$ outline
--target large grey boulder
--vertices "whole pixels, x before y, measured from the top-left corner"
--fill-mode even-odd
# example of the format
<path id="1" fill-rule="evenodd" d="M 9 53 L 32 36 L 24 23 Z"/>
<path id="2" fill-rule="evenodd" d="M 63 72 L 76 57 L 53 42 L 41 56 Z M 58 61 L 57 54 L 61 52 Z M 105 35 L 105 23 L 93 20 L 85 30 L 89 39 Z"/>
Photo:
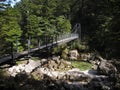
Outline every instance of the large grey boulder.
<path id="1" fill-rule="evenodd" d="M 66 79 L 72 81 L 85 81 L 89 79 L 90 77 L 84 73 L 82 72 L 78 69 L 71 69 L 73 70 L 68 70 L 65 74 L 64 76 L 66 76 Z"/>
<path id="2" fill-rule="evenodd" d="M 100 64 L 99 64 L 97 69 L 100 74 L 109 75 L 109 76 L 114 75 L 115 75 L 115 74 L 117 71 L 116 67 L 111 63 L 109 61 L 102 59 L 101 58 Z"/>
<path id="3" fill-rule="evenodd" d="M 12 76 L 14 77 L 18 74 L 22 72 L 24 72 L 28 74 L 32 72 L 35 68 L 41 65 L 40 61 L 37 61 L 29 60 L 27 64 L 20 64 L 12 67 L 8 69 L 8 73 Z"/>

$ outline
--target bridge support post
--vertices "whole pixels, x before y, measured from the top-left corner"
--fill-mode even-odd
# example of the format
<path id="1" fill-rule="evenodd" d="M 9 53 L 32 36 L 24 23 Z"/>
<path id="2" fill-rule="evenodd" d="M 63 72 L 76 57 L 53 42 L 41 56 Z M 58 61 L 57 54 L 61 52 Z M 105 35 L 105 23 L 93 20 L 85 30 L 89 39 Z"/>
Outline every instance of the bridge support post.
<path id="1" fill-rule="evenodd" d="M 16 64 L 14 52 L 13 47 L 14 49 L 13 42 L 11 42 L 11 59 L 12 57 L 10 64 L 15 65 Z"/>
<path id="2" fill-rule="evenodd" d="M 47 41 L 47 36 L 45 36 L 45 44 L 47 49 L 47 45 L 48 39 Z"/>
<path id="3" fill-rule="evenodd" d="M 16 52 L 18 53 L 19 52 L 18 49 L 18 38 L 16 38 Z"/>
<path id="4" fill-rule="evenodd" d="M 81 24 L 79 22 L 78 27 L 79 31 L 78 29 L 79 37 L 80 43 L 82 39 L 81 38 Z"/>
<path id="5" fill-rule="evenodd" d="M 46 34 L 45 38 L 45 42 L 46 48 L 45 47 L 47 59 L 49 56 L 49 47 L 47 45 L 49 41 L 48 37 L 49 38 Z"/>
<path id="6" fill-rule="evenodd" d="M 38 48 L 40 48 L 40 38 L 38 38 Z"/>
<path id="7" fill-rule="evenodd" d="M 30 39 L 31 41 L 31 37 L 29 35 L 28 42 L 28 60 L 31 56 L 30 55 L 31 48 L 30 50 L 31 43 Z"/>
<path id="8" fill-rule="evenodd" d="M 57 35 L 55 35 L 55 40 L 57 46 L 57 39 L 58 39 Z"/>
<path id="9" fill-rule="evenodd" d="M 52 37 L 52 49 L 53 47 L 54 37 Z"/>

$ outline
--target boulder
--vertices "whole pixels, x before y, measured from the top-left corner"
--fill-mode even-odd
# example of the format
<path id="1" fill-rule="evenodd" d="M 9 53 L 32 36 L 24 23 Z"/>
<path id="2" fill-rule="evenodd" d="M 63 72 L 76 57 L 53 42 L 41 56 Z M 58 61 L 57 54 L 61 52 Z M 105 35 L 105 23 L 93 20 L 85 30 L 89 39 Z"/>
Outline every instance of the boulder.
<path id="1" fill-rule="evenodd" d="M 70 70 L 67 70 L 69 71 L 59 73 L 57 78 L 61 80 L 75 81 L 85 81 L 85 82 L 89 80 L 90 78 L 90 77 L 79 70 L 79 69 L 74 68 Z"/>
<path id="2" fill-rule="evenodd" d="M 30 74 L 32 77 L 33 78 L 36 80 L 40 80 L 43 79 L 44 75 L 40 69 L 37 69 L 35 70 Z"/>
<path id="3" fill-rule="evenodd" d="M 68 57 L 72 60 L 77 60 L 79 55 L 78 51 L 76 50 L 72 50 L 70 51 L 69 52 L 69 56 L 71 57 Z"/>
<path id="4" fill-rule="evenodd" d="M 119 74 L 120 72 L 120 60 L 118 59 L 119 60 L 115 59 L 110 60 L 108 61 L 111 62 L 117 69 Z"/>
<path id="5" fill-rule="evenodd" d="M 36 61 L 30 60 L 29 61 L 27 65 L 25 65 L 25 67 L 24 71 L 29 74 L 31 72 L 37 67 L 41 65 L 40 61 Z"/>
<path id="6" fill-rule="evenodd" d="M 25 64 L 21 64 L 17 66 L 14 66 L 8 69 L 8 73 L 12 76 L 15 77 L 18 73 L 23 72 L 25 68 Z"/>
<path id="7" fill-rule="evenodd" d="M 99 75 L 96 70 L 97 63 L 95 66 L 95 70 L 91 70 L 81 71 L 77 68 L 73 68 L 70 62 L 54 57 L 53 60 L 43 59 L 39 61 L 37 61 L 29 60 L 27 64 L 20 64 L 12 67 L 8 69 L 11 75 L 15 77 L 15 82 L 16 82 L 22 86 L 19 87 L 25 87 L 20 90 L 25 90 L 24 88 L 29 89 L 35 89 L 37 90 L 42 88 L 42 90 L 97 90 L 119 90 L 120 88 L 120 83 L 119 85 L 120 79 L 120 74 L 119 74 L 113 78 L 105 75 L 111 75 L 111 72 L 113 75 L 116 71 L 116 69 L 112 63 L 100 57 L 98 57 L 99 62 L 98 67 L 97 69 L 100 74 L 106 74 L 104 75 Z M 119 64 L 117 63 L 114 65 L 118 66 Z M 112 82 L 115 81 L 115 83 Z"/>
<path id="8" fill-rule="evenodd" d="M 94 53 L 90 53 L 88 52 L 86 53 L 80 53 L 79 58 L 80 60 L 87 61 L 88 62 L 92 60 L 93 62 L 94 58 Z"/>
<path id="9" fill-rule="evenodd" d="M 89 85 L 89 90 L 92 89 L 92 90 L 96 90 L 97 87 L 97 90 L 113 90 L 111 86 L 112 86 L 112 85 L 108 77 L 104 76 L 106 77 L 101 77 L 97 78 L 99 77 L 94 78 L 90 81 L 88 85 Z"/>
<path id="10" fill-rule="evenodd" d="M 114 85 L 114 90 L 120 90 L 120 82 L 117 82 L 115 86 Z"/>
<path id="11" fill-rule="evenodd" d="M 87 61 L 89 59 L 90 55 L 91 54 L 86 53 L 85 55 L 85 53 L 81 53 L 80 57 L 82 57 L 80 59 L 84 61 Z"/>
<path id="12" fill-rule="evenodd" d="M 106 60 L 101 60 L 99 66 L 98 64 L 98 68 L 97 69 L 100 74 L 109 75 L 109 76 L 114 75 L 115 75 L 115 74 L 117 71 L 116 67 L 111 63 Z"/>
<path id="13" fill-rule="evenodd" d="M 69 50 L 66 48 L 62 51 L 61 56 L 63 59 L 68 59 Z"/>
<path id="14" fill-rule="evenodd" d="M 52 60 L 60 60 L 60 56 L 52 56 Z"/>
<path id="15" fill-rule="evenodd" d="M 84 72 L 76 71 L 68 71 L 70 72 L 66 72 L 65 76 L 68 77 L 65 79 L 72 81 L 82 81 L 86 82 L 90 77 L 83 73 Z"/>
<path id="16" fill-rule="evenodd" d="M 58 71 L 56 70 L 61 71 L 68 70 L 72 68 L 72 65 L 70 64 L 71 63 L 63 60 L 57 60 L 59 59 L 55 60 L 49 60 L 45 62 L 40 66 L 43 68 L 47 68 L 51 71 Z"/>

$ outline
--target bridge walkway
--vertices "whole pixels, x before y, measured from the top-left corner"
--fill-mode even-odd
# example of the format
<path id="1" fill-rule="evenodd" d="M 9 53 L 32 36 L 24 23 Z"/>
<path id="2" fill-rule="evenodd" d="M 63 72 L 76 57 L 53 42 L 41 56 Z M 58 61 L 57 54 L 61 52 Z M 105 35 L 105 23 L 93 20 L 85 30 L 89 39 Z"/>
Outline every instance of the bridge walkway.
<path id="1" fill-rule="evenodd" d="M 51 47 L 55 45 L 61 45 L 71 41 L 79 38 L 79 35 L 77 34 L 70 34 L 68 35 L 63 35 L 59 36 L 58 40 L 53 42 L 54 43 L 50 43 L 40 46 L 39 47 L 28 50 L 22 52 L 16 53 L 14 54 L 14 59 L 18 58 L 22 56 L 29 55 L 27 54 L 32 53 L 41 49 L 48 48 L 46 47 Z M 7 56 L 1 59 L 0 58 L 0 63 L 6 62 L 7 61 L 13 59 L 13 58 L 10 54 L 10 56 Z"/>

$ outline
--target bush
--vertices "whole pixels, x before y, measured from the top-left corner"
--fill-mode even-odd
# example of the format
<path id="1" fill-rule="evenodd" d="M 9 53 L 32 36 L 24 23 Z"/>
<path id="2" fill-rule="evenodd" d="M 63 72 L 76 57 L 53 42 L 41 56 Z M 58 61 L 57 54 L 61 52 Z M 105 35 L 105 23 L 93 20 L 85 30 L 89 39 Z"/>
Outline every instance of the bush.
<path id="1" fill-rule="evenodd" d="M 75 68 L 79 68 L 81 70 L 88 70 L 92 69 L 92 64 L 91 64 L 87 62 L 74 61 L 70 61 L 73 67 L 74 65 Z"/>

